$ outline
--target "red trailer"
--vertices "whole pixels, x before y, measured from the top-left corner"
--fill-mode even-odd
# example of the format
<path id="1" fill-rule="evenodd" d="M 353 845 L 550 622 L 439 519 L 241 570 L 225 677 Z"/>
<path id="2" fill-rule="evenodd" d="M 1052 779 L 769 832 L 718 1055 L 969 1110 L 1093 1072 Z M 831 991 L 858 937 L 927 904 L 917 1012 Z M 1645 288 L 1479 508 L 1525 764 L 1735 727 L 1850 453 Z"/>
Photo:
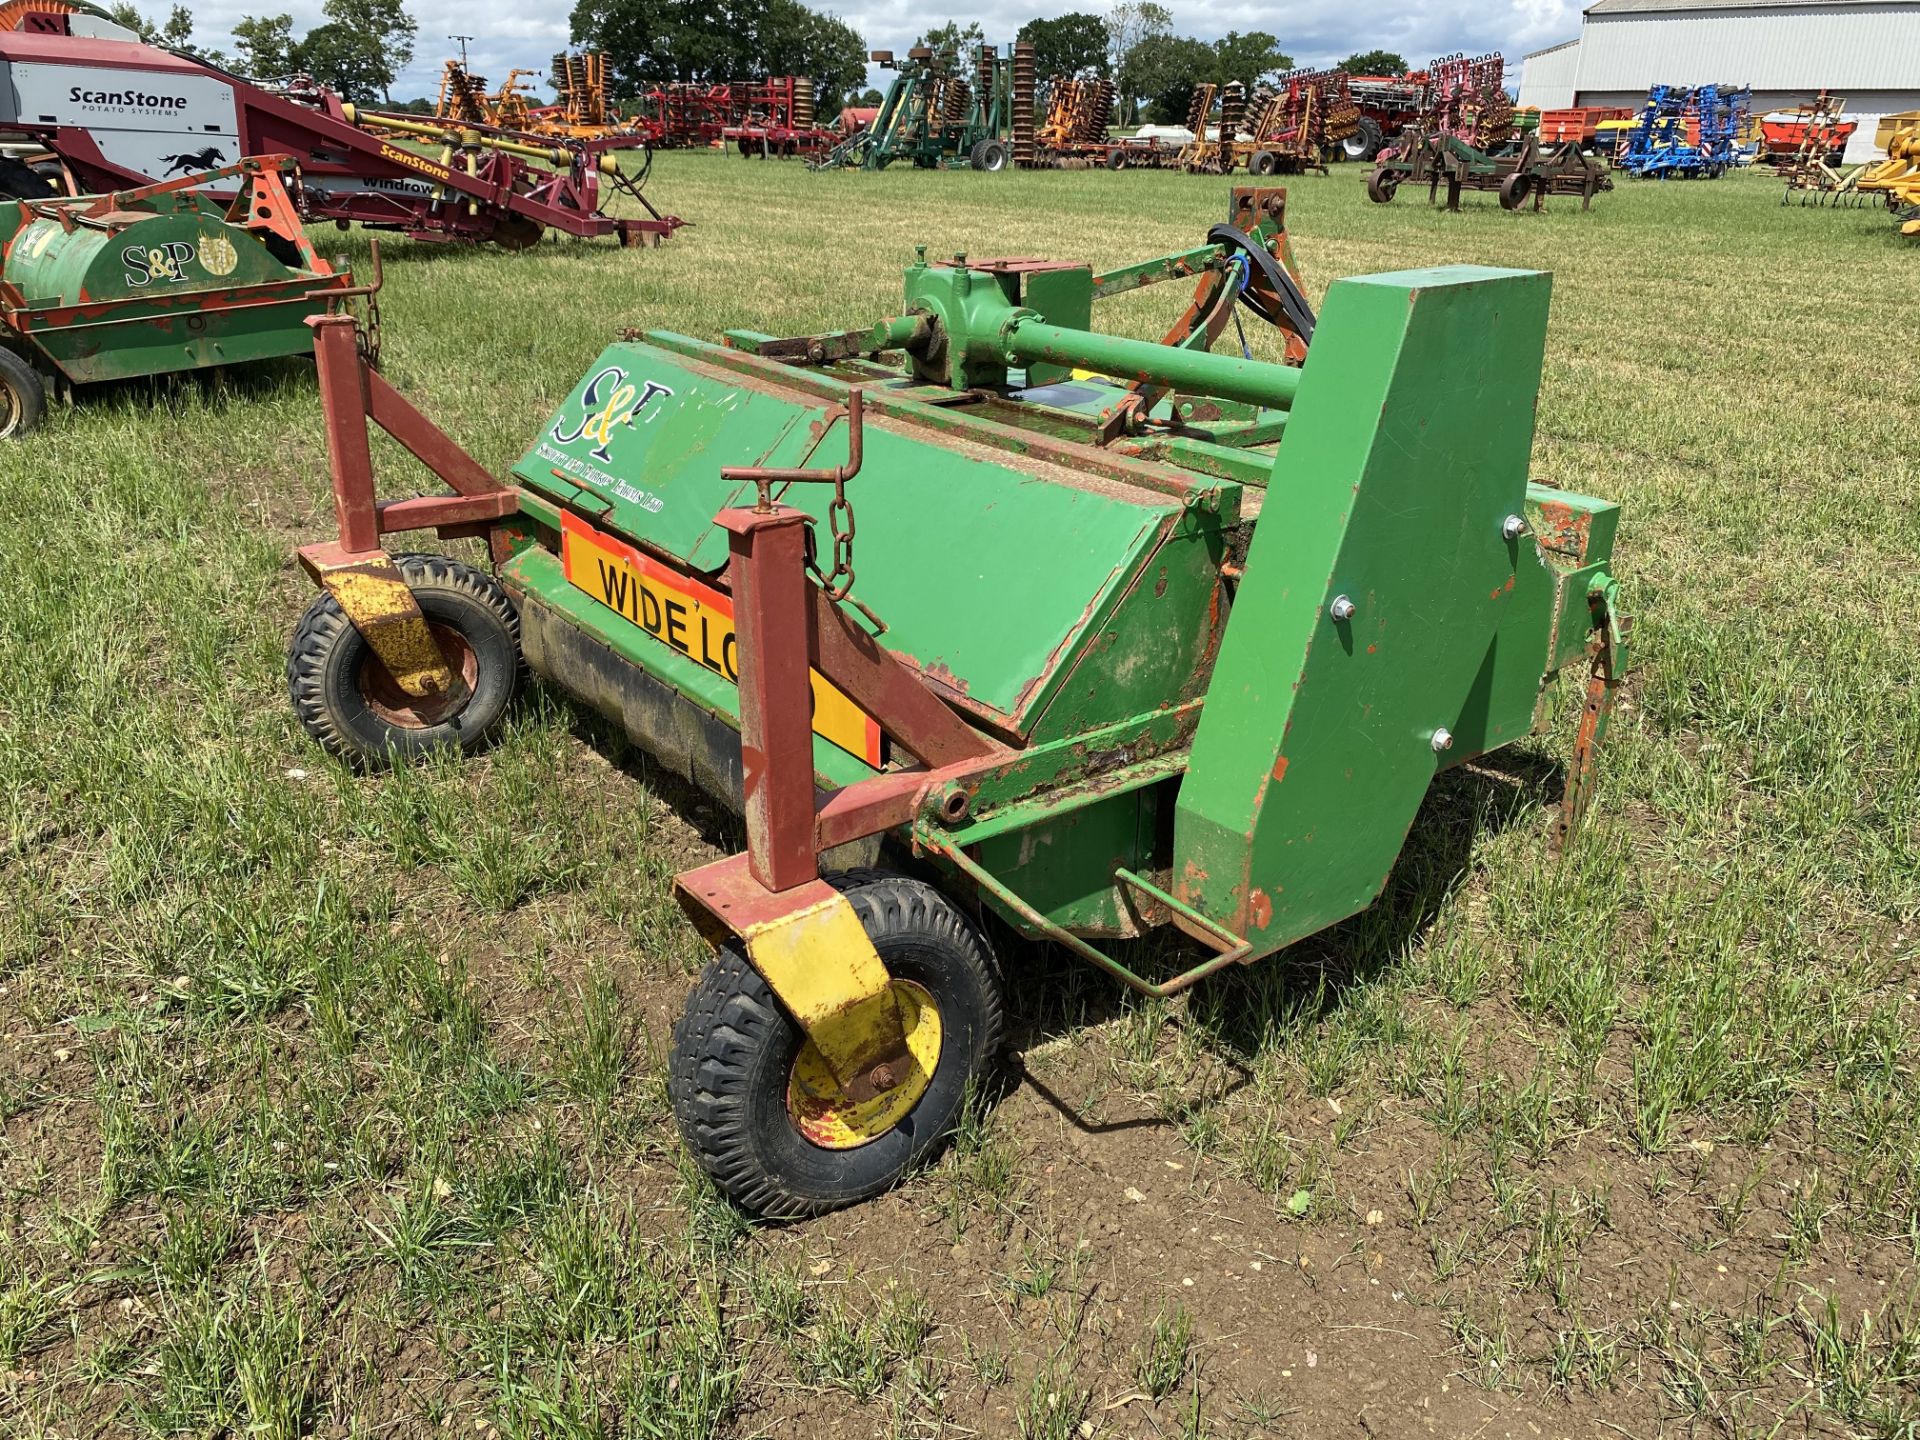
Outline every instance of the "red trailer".
<path id="1" fill-rule="evenodd" d="M 1606 121 L 1631 119 L 1636 111 L 1627 107 L 1574 107 L 1542 111 L 1538 134 L 1543 143 L 1552 144 L 1574 141 L 1590 147 L 1596 138 L 1598 125 Z"/>
<path id="2" fill-rule="evenodd" d="M 109 192 L 215 168 L 249 154 L 290 154 L 300 166 L 294 201 L 302 220 L 358 224 L 430 240 L 494 241 L 514 250 L 537 242 L 548 227 L 575 236 L 616 236 L 623 245 L 659 242 L 684 222 L 656 211 L 640 192 L 651 157 L 638 137 L 540 144 L 439 121 L 361 113 L 318 85 L 273 92 L 201 60 L 144 44 L 91 8 L 55 1 L 43 12 L 7 6 L 17 28 L 0 31 L 0 136 L 42 146 L 59 157 L 73 193 Z M 614 217 L 601 210 L 603 184 L 639 203 L 647 218 Z"/>

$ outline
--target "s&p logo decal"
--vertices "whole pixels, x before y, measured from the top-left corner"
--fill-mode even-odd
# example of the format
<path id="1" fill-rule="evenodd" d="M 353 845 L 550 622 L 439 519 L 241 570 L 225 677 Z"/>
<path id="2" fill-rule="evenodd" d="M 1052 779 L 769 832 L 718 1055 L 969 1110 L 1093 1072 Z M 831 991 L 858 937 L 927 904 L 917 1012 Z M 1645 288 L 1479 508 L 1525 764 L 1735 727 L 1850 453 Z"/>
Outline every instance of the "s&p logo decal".
<path id="1" fill-rule="evenodd" d="M 122 261 L 126 271 L 126 282 L 130 287 L 139 288 L 154 282 L 181 283 L 187 280 L 185 266 L 195 255 L 194 246 L 184 241 L 172 241 L 156 246 L 128 246 L 122 250 Z"/>
<path id="2" fill-rule="evenodd" d="M 658 398 L 673 396 L 672 389 L 651 380 L 644 381 L 638 386 L 628 382 L 626 369 L 619 366 L 607 366 L 593 376 L 581 397 L 582 414 L 577 425 L 570 431 L 566 430 L 564 419 L 556 421 L 551 432 L 552 440 L 566 446 L 584 438 L 595 442 L 588 454 L 602 463 L 610 463 L 609 444 L 613 428 L 631 426 L 635 417 Z"/>

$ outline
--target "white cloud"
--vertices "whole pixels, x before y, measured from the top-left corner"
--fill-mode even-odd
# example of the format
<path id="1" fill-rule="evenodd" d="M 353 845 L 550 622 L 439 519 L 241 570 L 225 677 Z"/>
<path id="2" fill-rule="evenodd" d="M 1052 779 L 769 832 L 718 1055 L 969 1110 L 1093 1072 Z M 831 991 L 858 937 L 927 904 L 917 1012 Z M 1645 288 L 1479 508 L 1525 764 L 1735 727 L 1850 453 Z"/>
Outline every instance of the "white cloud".
<path id="1" fill-rule="evenodd" d="M 1363 16 L 1342 0 L 1298 0 L 1278 6 L 1253 0 L 1175 0 L 1170 5 L 1178 32 L 1210 40 L 1230 30 L 1268 30 L 1300 64 L 1331 62 L 1356 51 L 1379 48 L 1398 51 L 1416 65 L 1441 54 L 1505 52 L 1510 86 L 1517 83 L 1520 59 L 1526 52 L 1576 36 L 1583 0 L 1506 0 L 1505 5 L 1446 0 L 1415 6 L 1378 6 Z M 458 51 L 452 35 L 466 33 L 472 68 L 496 83 L 514 66 L 546 72 L 551 55 L 568 43 L 568 5 L 552 3 L 534 16 L 509 0 L 410 0 L 409 11 L 420 24 L 415 59 L 395 88 L 397 97 L 436 93 L 442 60 Z M 833 12 L 863 35 L 870 49 L 906 50 L 928 24 L 942 23 L 950 12 L 918 0 L 823 0 L 814 7 Z M 1107 0 L 1028 0 L 977 0 L 968 6 L 949 6 L 953 19 L 978 21 L 989 39 L 1005 45 L 1027 19 L 1082 10 L 1105 13 Z M 248 14 L 291 12 L 298 31 L 320 21 L 320 0 L 209 0 L 193 7 L 199 44 L 229 48 L 231 24 Z M 136 0 L 149 15 L 163 17 L 169 0 Z"/>

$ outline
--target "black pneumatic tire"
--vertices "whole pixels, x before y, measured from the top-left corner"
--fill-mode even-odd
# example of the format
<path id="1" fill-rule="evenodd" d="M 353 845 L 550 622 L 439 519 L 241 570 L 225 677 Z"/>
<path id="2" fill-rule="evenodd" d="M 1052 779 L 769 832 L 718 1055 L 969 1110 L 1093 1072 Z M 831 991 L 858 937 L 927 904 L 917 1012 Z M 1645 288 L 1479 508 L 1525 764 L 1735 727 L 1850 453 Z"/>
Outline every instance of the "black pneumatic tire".
<path id="1" fill-rule="evenodd" d="M 360 770 L 372 770 L 448 745 L 470 754 L 484 748 L 493 738 L 522 679 L 518 614 L 504 589 L 487 573 L 436 554 L 407 554 L 393 557 L 445 653 L 458 652 L 469 693 L 449 706 L 422 704 L 403 714 L 407 700 L 332 595 L 323 594 L 309 607 L 293 633 L 286 671 L 290 699 L 301 725 L 331 754 Z"/>
<path id="2" fill-rule="evenodd" d="M 46 198 L 60 193 L 59 182 L 21 161 L 8 156 L 0 156 L 0 198 L 25 199 Z"/>
<path id="3" fill-rule="evenodd" d="M 1354 133 L 1341 142 L 1338 148 L 1342 159 L 1363 162 L 1375 159 L 1385 142 L 1380 123 L 1371 116 L 1363 115 L 1358 119 Z"/>
<path id="4" fill-rule="evenodd" d="M 46 398 L 45 382 L 31 363 L 12 350 L 0 346 L 0 440 L 20 437 L 38 425 L 44 413 Z"/>
<path id="5" fill-rule="evenodd" d="M 1004 1030 L 1004 1000 L 999 969 L 986 941 L 972 921 L 933 885 L 868 869 L 828 878 L 850 901 L 893 979 L 919 985 L 936 1003 L 942 1024 L 942 1048 L 926 1092 L 895 1127 L 858 1148 L 836 1150 L 817 1146 L 800 1132 L 788 1110 L 788 1086 L 804 1037 L 736 943 L 725 945 L 703 973 L 676 1028 L 669 1072 L 669 1092 L 684 1142 L 698 1163 L 736 1204 L 770 1217 L 796 1217 L 821 1213 L 878 1195 L 931 1155 L 959 1121 L 970 1081 L 983 1077 L 997 1058 Z"/>

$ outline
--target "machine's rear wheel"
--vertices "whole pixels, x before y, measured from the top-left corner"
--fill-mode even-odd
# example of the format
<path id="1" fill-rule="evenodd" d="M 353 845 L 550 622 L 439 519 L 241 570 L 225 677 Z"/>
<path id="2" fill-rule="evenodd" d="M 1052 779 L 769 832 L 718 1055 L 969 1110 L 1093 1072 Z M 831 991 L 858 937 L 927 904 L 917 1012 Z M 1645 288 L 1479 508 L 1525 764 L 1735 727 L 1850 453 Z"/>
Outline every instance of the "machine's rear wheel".
<path id="1" fill-rule="evenodd" d="M 1253 151 L 1247 162 L 1248 173 L 1255 176 L 1269 176 L 1278 169 L 1278 158 L 1273 152 L 1263 149 Z"/>
<path id="2" fill-rule="evenodd" d="M 19 437 L 36 426 L 44 413 L 46 390 L 41 375 L 26 359 L 9 349 L 0 346 L 0 440 Z"/>
<path id="3" fill-rule="evenodd" d="M 419 699 L 404 692 L 334 598 L 323 593 L 308 609 L 294 632 L 287 663 L 288 693 L 300 723 L 330 753 L 359 769 L 374 769 L 448 745 L 472 754 L 491 742 L 521 680 L 518 613 L 501 585 L 487 573 L 437 555 L 413 554 L 394 557 L 443 655 L 457 674 L 457 685 L 447 698 Z"/>
<path id="4" fill-rule="evenodd" d="M 1382 165 L 1369 174 L 1366 186 L 1369 198 L 1376 203 L 1390 203 L 1398 187 L 1398 179 Z"/>
<path id="5" fill-rule="evenodd" d="M 1105 162 L 1106 166 L 1109 170 L 1118 171 L 1127 168 L 1128 158 L 1123 150 L 1116 148 L 1108 151 Z"/>
<path id="6" fill-rule="evenodd" d="M 1340 142 L 1339 149 L 1341 156 L 1348 161 L 1363 162 L 1376 157 L 1384 142 L 1384 136 L 1378 121 L 1371 116 L 1363 115 L 1357 120 L 1355 131 Z"/>
<path id="7" fill-rule="evenodd" d="M 764 1215 L 786 1217 L 820 1213 L 878 1195 L 933 1152 L 959 1119 L 970 1084 L 988 1071 L 1002 1042 L 1004 1003 L 998 967 L 984 938 L 970 919 L 932 885 L 882 872 L 865 870 L 831 879 L 849 900 L 892 977 L 915 1067 L 897 1087 L 860 1103 L 841 1094 L 823 1060 L 736 943 L 723 947 L 700 979 L 677 1026 L 669 1073 L 669 1091 L 684 1141 L 697 1162 L 734 1201 Z"/>

